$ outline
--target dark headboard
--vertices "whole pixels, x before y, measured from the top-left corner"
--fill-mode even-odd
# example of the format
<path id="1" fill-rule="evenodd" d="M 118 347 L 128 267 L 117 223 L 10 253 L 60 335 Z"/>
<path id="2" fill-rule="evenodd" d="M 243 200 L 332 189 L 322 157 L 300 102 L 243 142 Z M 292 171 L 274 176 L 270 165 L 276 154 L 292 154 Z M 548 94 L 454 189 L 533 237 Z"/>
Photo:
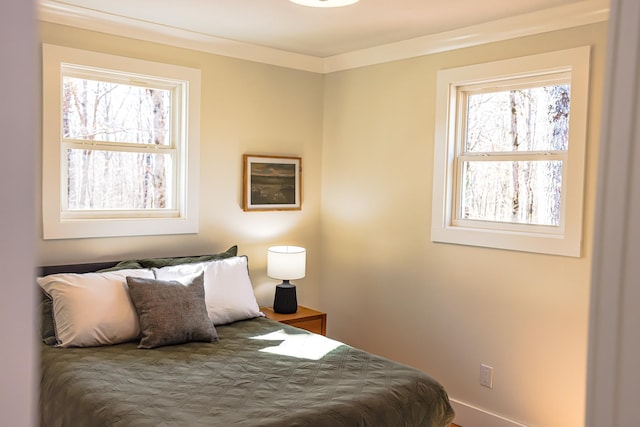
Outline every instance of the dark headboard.
<path id="1" fill-rule="evenodd" d="M 43 276 L 58 273 L 84 273 L 91 272 L 112 267 L 116 265 L 119 261 L 115 261 L 111 262 L 102 262 L 78 264 L 59 265 L 47 266 L 41 266 L 36 268 L 36 272 L 37 276 Z"/>
<path id="2" fill-rule="evenodd" d="M 149 258 L 140 260 L 141 264 L 136 260 L 127 260 L 136 265 L 128 268 L 141 268 L 141 265 L 145 265 L 149 264 L 155 266 L 160 266 L 156 263 L 161 260 L 161 266 L 178 264 L 189 262 L 201 262 L 209 260 L 225 258 L 231 256 L 235 256 L 237 252 L 237 246 L 231 246 L 227 251 L 213 254 L 179 256 L 175 257 Z M 36 276 L 45 276 L 50 274 L 63 273 L 84 273 L 93 272 L 113 267 L 121 261 L 104 261 L 88 263 L 59 265 L 43 266 L 36 267 Z"/>

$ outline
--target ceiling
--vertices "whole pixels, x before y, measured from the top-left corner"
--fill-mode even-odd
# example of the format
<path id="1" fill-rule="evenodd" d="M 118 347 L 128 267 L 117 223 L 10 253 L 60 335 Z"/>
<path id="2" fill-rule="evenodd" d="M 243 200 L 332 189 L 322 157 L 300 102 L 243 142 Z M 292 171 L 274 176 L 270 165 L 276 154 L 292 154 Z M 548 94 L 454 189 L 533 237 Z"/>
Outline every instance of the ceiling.
<path id="1" fill-rule="evenodd" d="M 287 0 L 77 0 L 40 0 L 41 19 L 58 22 L 63 18 L 73 17 L 76 24 L 84 18 L 112 22 L 121 26 L 145 28 L 149 31 L 166 34 L 170 32 L 194 39 L 254 46 L 282 52 L 323 59 L 431 35 L 440 34 L 519 16 L 546 16 L 565 15 L 564 21 L 576 14 L 594 13 L 608 7 L 608 0 L 363 0 L 353 5 L 337 8 L 311 8 L 292 3 Z"/>

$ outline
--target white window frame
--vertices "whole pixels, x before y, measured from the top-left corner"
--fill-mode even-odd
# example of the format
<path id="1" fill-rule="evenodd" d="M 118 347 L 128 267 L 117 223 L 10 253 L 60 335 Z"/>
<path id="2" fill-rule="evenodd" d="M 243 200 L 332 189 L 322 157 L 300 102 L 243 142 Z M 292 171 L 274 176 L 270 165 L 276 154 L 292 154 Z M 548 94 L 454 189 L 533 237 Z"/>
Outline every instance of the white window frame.
<path id="1" fill-rule="evenodd" d="M 585 154 L 588 104 L 590 46 L 576 48 L 438 71 L 437 81 L 433 179 L 431 241 L 549 254 L 581 257 Z M 553 154 L 554 158 L 563 161 L 561 214 L 559 226 L 549 226 L 459 219 L 457 207 L 461 196 L 457 190 L 460 173 L 459 168 L 464 122 L 461 106 L 463 90 L 499 87 L 503 85 L 511 86 L 518 82 L 528 82 L 546 78 L 547 75 L 552 79 L 569 77 L 571 86 L 571 97 L 568 151 Z M 511 160 L 513 153 L 504 153 L 504 159 Z"/>
<path id="2" fill-rule="evenodd" d="M 43 239 L 52 239 L 177 234 L 197 233 L 199 226 L 199 151 L 201 72 L 197 69 L 69 48 L 55 45 L 43 44 L 43 144 L 42 187 Z M 180 99 L 181 108 L 175 112 L 172 126 L 173 138 L 175 184 L 174 188 L 175 208 L 163 211 L 157 209 L 109 212 L 105 211 L 81 212 L 65 211 L 66 202 L 66 149 L 78 145 L 62 139 L 62 85 L 63 69 L 70 70 L 74 68 L 82 72 L 95 73 L 96 77 L 104 70 L 110 73 L 116 73 L 138 82 L 147 82 L 174 88 Z"/>

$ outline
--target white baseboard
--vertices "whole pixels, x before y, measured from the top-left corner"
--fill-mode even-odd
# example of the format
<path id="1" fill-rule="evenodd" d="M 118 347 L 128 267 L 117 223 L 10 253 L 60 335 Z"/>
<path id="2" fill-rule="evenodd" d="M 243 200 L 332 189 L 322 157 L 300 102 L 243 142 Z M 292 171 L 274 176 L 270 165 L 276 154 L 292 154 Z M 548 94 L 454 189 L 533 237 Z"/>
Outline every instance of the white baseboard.
<path id="1" fill-rule="evenodd" d="M 456 414 L 454 421 L 454 423 L 464 427 L 528 427 L 525 425 L 520 423 L 506 418 L 455 399 L 450 398 L 451 404 Z"/>

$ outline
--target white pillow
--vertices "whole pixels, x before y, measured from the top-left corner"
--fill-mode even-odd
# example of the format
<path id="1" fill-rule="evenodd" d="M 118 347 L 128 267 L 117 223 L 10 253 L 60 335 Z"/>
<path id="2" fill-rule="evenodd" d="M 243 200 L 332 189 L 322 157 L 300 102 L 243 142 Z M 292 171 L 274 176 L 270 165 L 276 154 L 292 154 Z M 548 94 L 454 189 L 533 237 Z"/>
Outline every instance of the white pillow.
<path id="1" fill-rule="evenodd" d="M 183 284 L 188 283 L 196 276 L 204 271 L 205 300 L 209 317 L 215 325 L 225 324 L 240 320 L 264 316 L 259 309 L 248 273 L 248 260 L 246 256 L 239 256 L 195 264 L 184 264 L 153 269 L 157 280 L 176 280 Z"/>
<path id="2" fill-rule="evenodd" d="M 62 347 L 84 347 L 115 344 L 132 340 L 138 337 L 140 333 L 138 318 L 126 287 L 126 276 L 154 278 L 153 272 L 149 269 L 128 269 L 117 271 L 79 274 L 71 273 L 55 274 L 38 278 L 37 282 L 52 299 L 57 346 Z"/>

